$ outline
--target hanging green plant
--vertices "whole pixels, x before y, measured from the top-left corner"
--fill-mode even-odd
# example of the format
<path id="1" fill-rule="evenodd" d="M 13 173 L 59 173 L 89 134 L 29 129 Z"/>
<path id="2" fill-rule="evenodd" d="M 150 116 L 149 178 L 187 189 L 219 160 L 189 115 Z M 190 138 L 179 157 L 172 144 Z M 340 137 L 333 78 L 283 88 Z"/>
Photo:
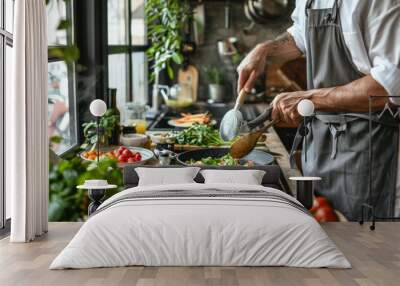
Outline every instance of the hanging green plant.
<path id="1" fill-rule="evenodd" d="M 49 57 L 57 58 L 63 60 L 68 66 L 72 66 L 74 64 L 79 60 L 80 56 L 80 51 L 78 47 L 74 44 L 69 44 L 64 46 L 58 46 L 48 47 L 48 53 Z M 64 30 L 66 31 L 72 28 L 72 22 L 68 19 L 61 19 L 58 24 L 57 30 L 61 31 Z M 46 0 L 46 5 L 50 6 L 51 5 L 59 5 L 60 2 L 64 2 L 66 3 L 71 0 Z"/>
<path id="2" fill-rule="evenodd" d="M 151 80 L 155 79 L 157 73 L 162 70 L 166 69 L 168 75 L 172 80 L 174 77 L 174 72 L 171 63 L 182 64 L 183 60 L 182 49 L 184 29 L 188 19 L 190 16 L 190 7 L 187 1 L 177 0 L 146 0 L 145 9 L 148 36 L 151 45 L 147 52 L 148 59 L 153 62 Z"/>

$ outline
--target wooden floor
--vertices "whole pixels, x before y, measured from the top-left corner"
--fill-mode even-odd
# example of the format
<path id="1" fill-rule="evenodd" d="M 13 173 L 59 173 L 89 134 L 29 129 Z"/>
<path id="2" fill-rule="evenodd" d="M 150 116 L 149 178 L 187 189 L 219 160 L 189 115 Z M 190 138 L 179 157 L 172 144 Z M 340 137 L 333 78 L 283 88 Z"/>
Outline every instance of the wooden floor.
<path id="1" fill-rule="evenodd" d="M 135 267 L 80 270 L 48 270 L 48 266 L 81 226 L 79 223 L 51 223 L 49 233 L 45 236 L 30 244 L 10 244 L 7 238 L 0 241 L 0 286 L 35 285 L 69 286 L 82 285 L 130 285 L 143 286 L 164 285 L 168 286 L 195 285 L 257 286 L 266 285 L 380 285 L 388 286 L 393 285 L 400 285 L 400 223 L 377 223 L 377 229 L 373 232 L 369 231 L 368 226 L 360 226 L 354 223 L 329 223 L 322 225 L 353 265 L 353 269 L 346 270 L 324 269 L 310 269 L 275 267 Z"/>

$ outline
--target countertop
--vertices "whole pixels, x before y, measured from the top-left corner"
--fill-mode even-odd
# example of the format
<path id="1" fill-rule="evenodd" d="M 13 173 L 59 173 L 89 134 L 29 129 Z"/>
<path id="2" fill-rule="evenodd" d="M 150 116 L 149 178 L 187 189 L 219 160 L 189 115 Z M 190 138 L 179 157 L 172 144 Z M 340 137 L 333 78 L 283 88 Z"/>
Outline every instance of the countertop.
<path id="1" fill-rule="evenodd" d="M 282 171 L 282 185 L 285 191 L 290 194 L 296 196 L 296 184 L 288 179 L 291 177 L 301 176 L 301 172 L 297 169 L 291 169 L 290 164 L 289 155 L 285 147 L 277 133 L 273 127 L 268 130 L 268 133 L 265 134 L 267 139 L 265 143 L 266 147 L 271 154 L 274 155 L 277 163 L 280 167 Z M 260 114 L 266 107 L 267 109 L 268 104 L 260 103 L 251 105 L 256 108 Z M 212 106 L 214 109 L 223 108 L 231 105 L 227 104 L 217 104 Z M 211 105 L 204 103 L 198 103 L 197 106 L 207 109 Z M 148 133 L 157 132 L 165 132 L 170 129 L 163 129 L 157 130 L 152 131 L 148 131 Z M 154 160 L 148 164 L 157 164 L 158 160 Z M 255 114 L 250 116 L 257 116 Z"/>
<path id="2" fill-rule="evenodd" d="M 286 192 L 290 193 L 291 195 L 296 196 L 296 183 L 288 179 L 291 177 L 301 176 L 301 171 L 297 169 L 291 169 L 290 166 L 289 154 L 286 150 L 282 142 L 279 137 L 274 128 L 270 128 L 266 134 L 266 140 L 265 144 L 268 149 L 274 155 L 278 165 L 279 165 L 283 174 L 282 180 L 282 184 Z"/>
<path id="3" fill-rule="evenodd" d="M 268 130 L 265 134 L 266 139 L 265 144 L 267 150 L 274 156 L 277 163 L 281 169 L 282 173 L 281 183 L 285 191 L 290 194 L 294 196 L 296 195 L 296 185 L 294 181 L 289 180 L 289 177 L 294 177 L 301 176 L 301 172 L 297 169 L 291 169 L 290 166 L 289 154 L 286 149 L 278 135 L 273 127 Z M 153 165 L 158 164 L 158 160 L 154 159 L 147 163 Z M 161 131 L 151 131 L 147 133 L 155 132 L 159 133 Z"/>

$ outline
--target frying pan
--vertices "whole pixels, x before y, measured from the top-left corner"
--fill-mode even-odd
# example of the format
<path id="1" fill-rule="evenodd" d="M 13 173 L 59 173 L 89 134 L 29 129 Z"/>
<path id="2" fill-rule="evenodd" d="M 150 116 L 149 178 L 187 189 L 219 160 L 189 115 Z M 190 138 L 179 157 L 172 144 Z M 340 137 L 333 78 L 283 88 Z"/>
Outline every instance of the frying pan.
<path id="1" fill-rule="evenodd" d="M 205 149 L 202 149 L 186 151 L 179 154 L 175 157 L 178 163 L 189 167 L 188 161 L 193 160 L 198 161 L 205 158 L 210 157 L 218 158 L 224 156 L 230 152 L 230 148 L 209 148 Z M 270 154 L 266 152 L 259 150 L 255 149 L 246 156 L 239 160 L 244 163 L 243 164 L 250 160 L 254 162 L 254 164 L 259 166 L 262 165 L 271 165 L 274 161 L 274 157 Z"/>

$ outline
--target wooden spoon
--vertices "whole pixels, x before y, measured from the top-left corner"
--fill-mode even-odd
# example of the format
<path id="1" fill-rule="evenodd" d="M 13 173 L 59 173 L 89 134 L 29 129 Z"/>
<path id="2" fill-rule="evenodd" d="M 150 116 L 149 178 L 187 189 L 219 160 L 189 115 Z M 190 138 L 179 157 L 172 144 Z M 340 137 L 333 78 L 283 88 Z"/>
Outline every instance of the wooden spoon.
<path id="1" fill-rule="evenodd" d="M 230 153 L 233 158 L 238 159 L 239 159 L 245 156 L 251 152 L 255 147 L 259 138 L 260 138 L 262 134 L 266 132 L 270 127 L 274 125 L 277 121 L 271 121 L 271 122 L 264 126 L 260 129 L 257 131 L 249 133 L 239 138 L 231 145 L 230 149 Z"/>

